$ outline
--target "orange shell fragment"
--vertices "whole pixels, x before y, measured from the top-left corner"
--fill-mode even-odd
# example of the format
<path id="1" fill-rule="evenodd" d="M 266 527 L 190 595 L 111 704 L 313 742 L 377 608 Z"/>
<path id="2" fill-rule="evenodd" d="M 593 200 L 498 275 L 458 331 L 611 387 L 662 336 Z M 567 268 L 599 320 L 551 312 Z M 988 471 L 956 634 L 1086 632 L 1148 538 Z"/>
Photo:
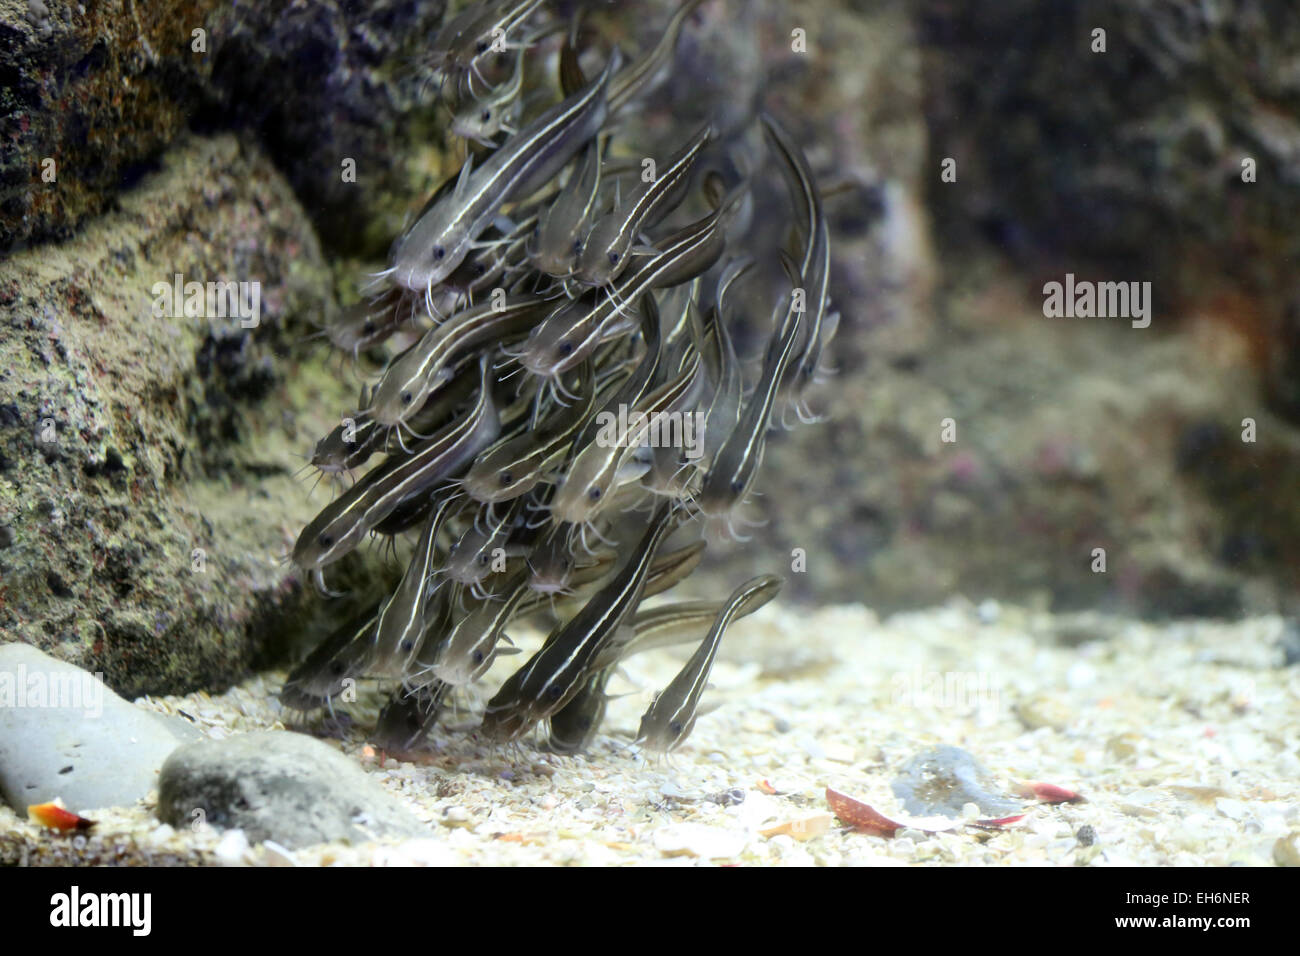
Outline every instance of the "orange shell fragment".
<path id="1" fill-rule="evenodd" d="M 829 814 L 819 814 L 812 816 L 788 821 L 759 830 L 759 834 L 764 837 L 770 837 L 780 835 L 787 835 L 798 841 L 804 841 L 820 836 L 829 831 L 833 817 Z"/>
<path id="2" fill-rule="evenodd" d="M 1036 781 L 1030 781 L 1017 788 L 1019 796 L 1027 798 L 1031 797 L 1046 803 L 1072 803 L 1083 802 L 1084 798 L 1079 793 L 1057 785 Z"/>
<path id="3" fill-rule="evenodd" d="M 63 831 L 86 830 L 94 826 L 94 822 L 68 810 L 55 801 L 41 804 L 29 805 L 27 809 L 29 819 L 42 826 Z"/>

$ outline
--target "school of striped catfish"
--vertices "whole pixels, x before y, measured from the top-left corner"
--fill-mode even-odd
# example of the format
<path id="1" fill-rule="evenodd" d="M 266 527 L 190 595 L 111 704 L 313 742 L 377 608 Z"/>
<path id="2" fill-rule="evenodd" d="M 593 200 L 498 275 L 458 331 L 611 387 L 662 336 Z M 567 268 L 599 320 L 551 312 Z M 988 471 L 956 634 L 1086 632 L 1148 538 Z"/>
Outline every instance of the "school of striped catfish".
<path id="1" fill-rule="evenodd" d="M 353 412 L 317 444 L 310 463 L 326 477 L 355 477 L 300 533 L 290 560 L 326 594 L 329 566 L 375 536 L 410 538 L 412 551 L 397 588 L 339 627 L 290 673 L 280 699 L 294 709 L 326 708 L 358 678 L 388 679 L 395 688 L 371 739 L 391 750 L 411 749 L 427 736 L 453 692 L 482 678 L 498 658 L 518 654 L 507 633 L 511 623 L 535 615 L 555 622 L 542 647 L 520 664 L 487 703 L 478 732 L 488 740 L 517 741 L 543 728 L 554 752 L 581 753 L 601 729 L 610 677 L 628 656 L 676 644 L 696 644 L 696 651 L 643 715 L 635 742 L 648 753 L 671 753 L 692 733 L 720 642 L 730 624 L 776 597 L 782 578 L 766 573 L 743 583 L 722 601 L 642 602 L 674 587 L 697 568 L 707 544 L 744 537 L 742 508 L 755 491 L 770 428 L 814 421 L 808 391 L 824 374 L 824 349 L 839 322 L 828 299 L 829 239 L 822 199 L 802 147 L 773 115 L 757 114 L 767 147 L 764 164 L 729 162 L 710 123 L 689 131 L 679 145 L 642 156 L 619 143 L 629 115 L 670 71 L 677 42 L 702 0 L 681 2 L 652 46 L 633 58 L 588 36 L 581 19 L 559 20 L 542 0 L 487 0 L 451 15 L 429 45 L 425 66 L 467 157 L 393 242 L 387 268 L 370 277 L 364 298 L 325 330 L 333 345 L 351 355 L 400 342 Z M 750 185 L 765 167 L 780 168 L 793 210 L 789 246 L 778 256 L 789 288 L 774 305 L 761 357 L 742 363 L 731 332 L 736 287 L 754 277 L 754 260 L 742 250 L 753 219 Z M 550 63 L 551 84 L 528 83 L 530 61 Z"/>

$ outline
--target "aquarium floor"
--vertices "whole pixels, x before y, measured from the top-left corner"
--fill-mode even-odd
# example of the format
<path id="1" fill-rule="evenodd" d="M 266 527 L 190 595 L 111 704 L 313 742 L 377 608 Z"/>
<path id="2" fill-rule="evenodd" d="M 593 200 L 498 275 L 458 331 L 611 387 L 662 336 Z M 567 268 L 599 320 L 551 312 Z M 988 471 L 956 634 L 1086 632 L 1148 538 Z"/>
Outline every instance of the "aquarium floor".
<path id="1" fill-rule="evenodd" d="M 405 842 L 316 846 L 291 852 L 273 845 L 246 846 L 209 828 L 176 831 L 154 818 L 152 801 L 99 812 L 88 839 L 53 835 L 1 809 L 0 830 L 25 862 L 316 864 L 484 864 L 1157 865 L 1300 864 L 1300 666 L 1281 667 L 1279 618 L 1156 625 L 1089 614 L 1066 616 L 956 601 L 945 607 L 880 620 L 859 605 L 811 611 L 771 605 L 729 633 L 708 698 L 722 707 L 700 719 L 691 739 L 669 762 L 646 762 L 627 745 L 653 689 L 666 684 L 686 654 L 656 653 L 632 660 L 615 682 L 606 732 L 583 758 L 559 758 L 528 742 L 512 750 L 483 744 L 473 736 L 474 714 L 511 662 L 444 719 L 425 752 L 401 757 L 377 753 L 364 739 L 384 694 L 368 686 L 335 722 L 283 711 L 274 697 L 284 674 L 260 674 L 224 694 L 142 699 L 143 707 L 192 715 L 210 737 L 281 727 L 327 736 L 429 824 L 429 837 Z M 891 837 L 849 829 L 831 816 L 825 790 L 832 787 L 896 819 L 903 814 L 889 785 L 911 756 L 941 744 L 965 748 L 990 772 L 994 791 L 1009 795 L 1033 780 L 1078 792 L 1079 803 L 1027 802 L 1024 818 L 1000 829 L 973 825 L 974 808 L 937 833 L 910 826 Z"/>

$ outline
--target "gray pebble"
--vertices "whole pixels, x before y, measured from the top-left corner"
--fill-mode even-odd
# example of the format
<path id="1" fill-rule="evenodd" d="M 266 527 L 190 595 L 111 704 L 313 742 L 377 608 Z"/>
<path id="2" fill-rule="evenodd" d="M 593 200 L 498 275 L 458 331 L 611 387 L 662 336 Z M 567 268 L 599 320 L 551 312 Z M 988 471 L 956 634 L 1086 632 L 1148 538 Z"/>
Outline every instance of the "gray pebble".
<path id="1" fill-rule="evenodd" d="M 216 827 L 242 829 L 253 843 L 272 840 L 292 850 L 327 841 L 361 842 L 387 836 L 420 836 L 428 833 L 415 816 L 348 758 L 328 745 L 307 735 L 278 731 L 236 734 L 223 740 L 206 740 L 179 748 L 163 765 L 159 789 L 159 815 L 163 821 L 179 827 L 199 818 Z"/>
<path id="2" fill-rule="evenodd" d="M 733 806 L 742 804 L 746 796 L 746 791 L 742 788 L 733 788 L 728 790 L 723 791 L 709 795 L 707 799 L 711 802 L 724 806 Z"/>
<path id="3" fill-rule="evenodd" d="M 974 804 L 985 816 L 996 817 L 1015 812 L 1022 808 L 1022 804 L 990 792 L 990 777 L 969 752 L 953 746 L 941 746 L 914 756 L 891 785 L 907 812 L 920 815 L 940 814 L 951 817 L 961 817 L 966 803 Z"/>

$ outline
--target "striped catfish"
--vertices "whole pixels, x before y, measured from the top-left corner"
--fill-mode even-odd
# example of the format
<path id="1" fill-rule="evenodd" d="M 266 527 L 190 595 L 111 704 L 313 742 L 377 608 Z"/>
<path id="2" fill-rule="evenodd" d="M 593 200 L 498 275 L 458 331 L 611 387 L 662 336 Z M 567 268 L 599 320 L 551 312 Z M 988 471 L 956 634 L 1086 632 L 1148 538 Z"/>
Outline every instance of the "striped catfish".
<path id="1" fill-rule="evenodd" d="M 644 293 L 686 282 L 709 269 L 724 252 L 726 226 L 746 193 L 741 188 L 718 209 L 659 242 L 660 252 L 636 266 L 603 294 L 598 293 L 594 301 L 587 297 L 557 306 L 533 329 L 519 354 L 520 364 L 533 375 L 552 377 L 563 373 L 590 355 L 602 339 L 631 321 L 630 310 Z"/>
<path id="2" fill-rule="evenodd" d="M 454 474 L 471 458 L 495 439 L 500 429 L 500 422 L 492 394 L 492 381 L 488 356 L 480 358 L 480 385 L 477 400 L 468 412 L 416 447 L 408 458 L 391 457 L 324 508 L 299 536 L 292 552 L 292 562 L 302 570 L 316 572 L 352 551 L 364 537 L 397 508 Z"/>
<path id="3" fill-rule="evenodd" d="M 611 57 L 604 71 L 582 90 L 550 108 L 511 137 L 477 169 L 467 160 L 452 191 L 434 204 L 395 244 L 386 275 L 398 285 L 430 295 L 433 288 L 447 278 L 462 262 L 507 201 L 523 199 L 554 177 L 602 127 L 607 111 L 606 90 L 609 79 L 618 64 L 617 54 Z"/>
<path id="4" fill-rule="evenodd" d="M 577 695 L 562 710 L 551 717 L 549 747 L 559 753 L 575 753 L 586 749 L 602 723 L 609 698 L 606 688 L 617 667 L 629 657 L 649 651 L 673 646 L 699 639 L 700 631 L 706 631 L 727 606 L 727 602 L 689 601 L 658 606 L 636 614 L 631 625 L 633 637 L 622 645 L 612 648 Z M 755 590 L 741 605 L 736 614 L 737 619 L 756 611 L 776 594 Z"/>
<path id="5" fill-rule="evenodd" d="M 516 739 L 563 707 L 585 682 L 591 664 L 616 637 L 621 624 L 633 613 L 642 596 L 645 582 L 659 544 L 678 524 L 673 506 L 666 501 L 659 507 L 641 539 L 613 579 L 596 593 L 574 617 L 550 636 L 545 645 L 505 682 L 487 705 L 482 728 L 487 737 Z"/>
<path id="6" fill-rule="evenodd" d="M 799 220 L 799 230 L 803 238 L 803 251 L 797 268 L 804 286 L 804 305 L 807 315 L 803 323 L 802 341 L 796 348 L 796 356 L 782 376 L 780 395 L 789 401 L 802 421 L 812 421 L 802 404 L 803 395 L 817 373 L 824 342 L 834 330 L 825 318 L 829 302 L 829 232 L 820 194 L 803 151 L 788 132 L 771 116 L 765 113 L 761 117 L 765 133 L 782 160 Z"/>
<path id="7" fill-rule="evenodd" d="M 632 194 L 621 208 L 605 215 L 595 222 L 583 243 L 574 276 L 576 281 L 593 286 L 606 286 L 619 277 L 629 265 L 633 248 L 642 232 L 674 197 L 680 197 L 689 181 L 689 174 L 697 158 L 712 137 L 712 127 L 706 123 L 691 139 L 658 170 L 654 178 Z"/>
<path id="8" fill-rule="evenodd" d="M 707 686 L 709 675 L 723 636 L 733 620 L 742 613 L 742 609 L 754 610 L 773 599 L 781 588 L 782 580 L 768 573 L 748 580 L 735 590 L 717 616 L 710 630 L 696 651 L 669 685 L 657 695 L 642 717 L 635 742 L 647 750 L 663 754 L 674 750 L 682 744 L 692 731 L 699 713 L 700 700 Z"/>

